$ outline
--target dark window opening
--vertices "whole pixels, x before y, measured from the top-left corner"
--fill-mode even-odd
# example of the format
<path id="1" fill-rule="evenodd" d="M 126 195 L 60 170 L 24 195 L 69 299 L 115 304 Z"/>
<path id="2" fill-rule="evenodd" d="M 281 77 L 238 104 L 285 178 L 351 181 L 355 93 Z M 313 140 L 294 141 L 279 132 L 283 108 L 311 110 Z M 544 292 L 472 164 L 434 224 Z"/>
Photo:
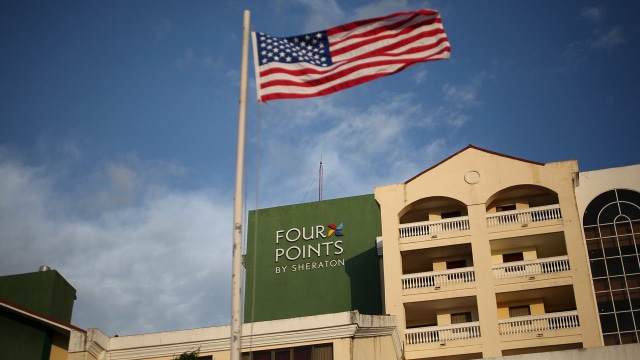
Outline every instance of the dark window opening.
<path id="1" fill-rule="evenodd" d="M 638 256 L 634 255 L 630 255 L 632 256 L 623 256 L 622 258 L 625 274 L 629 274 L 640 273 L 640 264 Z"/>
<path id="2" fill-rule="evenodd" d="M 613 311 L 613 302 L 611 298 L 611 296 L 609 292 L 602 292 L 596 294 L 596 300 L 599 314 L 600 313 L 608 313 Z"/>
<path id="3" fill-rule="evenodd" d="M 525 305 L 523 306 L 513 306 L 509 307 L 509 317 L 529 316 L 531 314 L 529 305 Z"/>
<path id="4" fill-rule="evenodd" d="M 607 277 L 607 274 L 605 265 L 604 260 L 600 259 L 601 260 L 592 260 L 590 261 L 592 277 L 593 278 Z"/>
<path id="5" fill-rule="evenodd" d="M 242 353 L 242 360 L 291 360 L 333 360 L 333 344 L 317 344 L 319 345 L 294 347 L 288 348 L 283 348 L 268 350 L 253 352 L 252 354 L 248 353 Z"/>
<path id="6" fill-rule="evenodd" d="M 504 205 L 496 206 L 496 212 L 500 212 L 516 210 L 516 205 L 514 204 L 508 204 Z"/>
<path id="7" fill-rule="evenodd" d="M 462 215 L 461 211 L 455 211 L 451 212 L 442 213 L 440 218 L 445 219 L 450 218 L 461 217 Z"/>
<path id="8" fill-rule="evenodd" d="M 638 339 L 636 333 L 634 332 L 631 332 L 627 333 L 621 333 L 620 335 L 621 339 L 621 343 L 623 344 L 638 343 Z"/>
<path id="9" fill-rule="evenodd" d="M 606 264 L 609 276 L 612 276 L 623 275 L 623 272 L 622 261 L 620 257 L 612 257 L 606 259 Z"/>
<path id="10" fill-rule="evenodd" d="M 602 246 L 600 242 L 600 239 L 596 239 L 592 240 L 587 240 L 587 247 L 589 258 L 592 259 L 603 258 L 603 251 Z"/>
<path id="11" fill-rule="evenodd" d="M 522 251 L 517 253 L 512 253 L 504 254 L 502 255 L 503 259 L 504 264 L 505 263 L 509 262 L 522 261 L 524 260 Z"/>
<path id="12" fill-rule="evenodd" d="M 615 314 L 601 314 L 600 316 L 600 320 L 601 326 L 603 333 L 613 333 L 618 331 L 617 325 L 616 323 Z"/>
<path id="13" fill-rule="evenodd" d="M 619 345 L 620 344 L 620 340 L 618 334 L 611 334 L 609 335 L 604 335 L 603 338 L 605 346 L 615 345 Z"/>
<path id="14" fill-rule="evenodd" d="M 621 331 L 633 331 L 635 330 L 633 316 L 631 312 L 618 312 L 616 315 L 617 320 L 619 329 Z"/>
<path id="15" fill-rule="evenodd" d="M 626 189 L 615 189 L 600 194 L 589 203 L 583 215 L 584 231 L 598 310 L 600 314 L 600 323 L 605 345 L 613 345 L 638 342 L 638 327 L 640 323 L 640 257 L 638 253 L 640 249 L 640 192 Z"/>
<path id="16" fill-rule="evenodd" d="M 505 263 L 514 262 L 518 261 L 522 261 L 524 260 L 522 251 L 517 253 L 513 253 L 505 254 L 502 255 L 504 264 Z M 504 268 L 505 272 L 520 272 L 525 270 L 525 266 L 523 265 L 519 265 L 515 266 L 511 266 Z"/>
<path id="17" fill-rule="evenodd" d="M 466 264 L 466 260 L 462 259 L 463 260 L 459 260 L 447 261 L 446 263 L 446 267 L 448 270 L 451 269 L 463 268 L 467 266 Z"/>
<path id="18" fill-rule="evenodd" d="M 464 313 L 459 313 L 451 314 L 451 324 L 454 324 L 467 323 L 472 321 L 472 317 L 471 312 L 462 312 Z"/>

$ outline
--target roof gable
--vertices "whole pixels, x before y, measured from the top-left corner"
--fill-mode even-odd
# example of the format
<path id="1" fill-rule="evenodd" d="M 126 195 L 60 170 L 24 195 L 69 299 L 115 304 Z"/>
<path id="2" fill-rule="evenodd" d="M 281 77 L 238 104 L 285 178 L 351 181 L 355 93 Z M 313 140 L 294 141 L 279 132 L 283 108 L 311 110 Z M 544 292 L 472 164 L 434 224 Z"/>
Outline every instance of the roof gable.
<path id="1" fill-rule="evenodd" d="M 516 157 L 492 151 L 485 149 L 469 144 L 464 148 L 457 152 L 451 155 L 438 163 L 423 171 L 419 173 L 405 182 L 407 184 L 423 175 L 424 174 L 452 159 L 462 153 L 468 151 L 472 149 L 494 155 L 510 159 L 524 162 L 536 165 L 544 166 L 546 164 Z"/>

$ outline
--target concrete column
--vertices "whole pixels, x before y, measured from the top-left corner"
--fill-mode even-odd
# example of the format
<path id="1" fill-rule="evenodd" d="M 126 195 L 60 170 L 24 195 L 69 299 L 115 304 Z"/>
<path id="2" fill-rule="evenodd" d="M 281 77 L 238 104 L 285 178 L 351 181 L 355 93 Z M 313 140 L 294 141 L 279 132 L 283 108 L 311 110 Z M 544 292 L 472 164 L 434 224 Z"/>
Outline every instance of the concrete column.
<path id="1" fill-rule="evenodd" d="M 573 280 L 573 288 L 580 324 L 582 330 L 583 344 L 585 348 L 589 347 L 604 346 L 603 342 L 597 309 L 586 249 L 582 235 L 581 225 L 575 200 L 570 192 L 565 192 L 565 196 L 559 199 L 564 226 L 564 231 L 565 241 L 569 258 L 570 269 Z"/>
<path id="2" fill-rule="evenodd" d="M 478 311 L 483 347 L 483 358 L 502 356 L 500 345 L 499 331 L 497 322 L 498 316 L 495 292 L 493 284 L 493 279 L 491 255 L 491 251 L 487 233 L 486 216 L 485 204 L 468 205 L 473 257 L 477 292 L 477 301 Z"/>
<path id="3" fill-rule="evenodd" d="M 404 197 L 402 196 L 403 186 L 399 185 L 391 185 L 379 188 L 376 188 L 375 195 L 380 207 L 383 244 L 384 294 L 384 305 L 385 313 L 396 316 L 399 331 L 402 339 L 404 339 L 404 333 L 406 326 L 406 321 L 404 308 L 402 298 L 402 261 L 399 246 L 399 237 L 398 228 L 399 224 L 398 213 L 402 207 Z"/>

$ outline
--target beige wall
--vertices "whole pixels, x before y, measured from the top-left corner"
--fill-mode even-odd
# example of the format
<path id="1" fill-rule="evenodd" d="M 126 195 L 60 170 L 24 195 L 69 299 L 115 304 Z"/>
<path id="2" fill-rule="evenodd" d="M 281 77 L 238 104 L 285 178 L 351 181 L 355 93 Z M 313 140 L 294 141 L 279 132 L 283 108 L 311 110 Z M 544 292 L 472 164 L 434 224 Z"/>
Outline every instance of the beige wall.
<path id="1" fill-rule="evenodd" d="M 333 359 L 372 359 L 377 360 L 402 358 L 401 342 L 398 335 L 395 318 L 388 316 L 359 314 L 356 310 L 348 312 L 243 324 L 242 352 L 281 349 L 311 345 L 332 344 Z M 212 355 L 215 360 L 228 360 L 230 356 L 229 326 L 214 327 L 115 337 L 110 338 L 97 329 L 89 329 L 86 334 L 82 333 L 72 334 L 69 349 L 69 360 L 120 359 L 153 360 L 170 360 L 182 353 L 199 349 L 201 356 Z"/>
<path id="2" fill-rule="evenodd" d="M 50 356 L 49 360 L 67 360 L 68 356 L 68 352 L 67 351 L 69 338 L 60 334 L 54 334 L 52 340 Z"/>
<path id="3" fill-rule="evenodd" d="M 640 192 L 640 165 L 634 165 L 622 167 L 584 172 L 580 172 L 578 185 L 575 190 L 577 204 L 580 214 L 583 214 L 590 201 L 602 193 L 614 189 L 628 189 Z"/>
<path id="4" fill-rule="evenodd" d="M 353 339 L 353 345 L 352 354 L 346 354 L 341 357 L 334 353 L 334 359 L 337 360 L 341 359 L 364 360 L 379 360 L 394 359 L 396 358 L 396 354 L 394 350 L 393 339 L 389 336 L 385 336 L 383 337 L 359 338 Z"/>
<path id="5" fill-rule="evenodd" d="M 402 282 L 402 246 L 398 231 L 400 215 L 404 215 L 413 203 L 430 198 L 448 198 L 464 203 L 468 212 L 470 229 L 462 235 L 439 235 L 437 239 L 427 237 L 411 243 L 411 249 L 447 246 L 456 243 L 471 243 L 476 285 L 473 291 L 477 301 L 477 311 L 481 328 L 484 357 L 500 356 L 502 347 L 496 319 L 502 318 L 504 309 L 499 309 L 496 301 L 495 282 L 492 272 L 492 264 L 502 263 L 501 250 L 491 250 L 490 240 L 536 234 L 551 231 L 563 231 L 571 266 L 570 281 L 573 287 L 582 330 L 580 337 L 585 347 L 601 346 L 601 338 L 592 330 L 597 328 L 598 320 L 591 285 L 587 260 L 582 240 L 580 223 L 573 188 L 573 178 L 578 171 L 576 160 L 544 164 L 533 163 L 469 147 L 406 183 L 375 187 L 374 195 L 380 206 L 382 219 L 383 259 L 385 282 L 385 312 L 397 316 L 402 335 L 406 323 Z M 547 228 L 514 228 L 503 233 L 490 232 L 487 226 L 486 214 L 494 212 L 497 205 L 516 204 L 517 210 L 529 208 L 528 199 L 524 196 L 500 197 L 501 191 L 519 185 L 537 186 L 557 195 L 562 213 L 562 220 Z M 523 250 L 525 260 L 537 259 L 536 247 L 525 246 L 519 247 L 515 246 L 508 251 Z M 444 314 L 451 311 L 442 309 L 438 313 L 438 325 L 447 321 Z M 535 303 L 531 311 L 544 313 L 544 304 Z M 442 263 L 434 263 L 434 270 L 442 268 Z M 532 286 L 525 283 L 519 287 L 526 289 Z M 457 297 L 454 290 L 449 296 Z M 431 213 L 429 220 L 437 218 Z M 428 300 L 430 295 L 425 295 L 424 299 Z M 545 286 L 538 282 L 535 286 Z M 555 284 L 551 281 L 546 286 Z"/>

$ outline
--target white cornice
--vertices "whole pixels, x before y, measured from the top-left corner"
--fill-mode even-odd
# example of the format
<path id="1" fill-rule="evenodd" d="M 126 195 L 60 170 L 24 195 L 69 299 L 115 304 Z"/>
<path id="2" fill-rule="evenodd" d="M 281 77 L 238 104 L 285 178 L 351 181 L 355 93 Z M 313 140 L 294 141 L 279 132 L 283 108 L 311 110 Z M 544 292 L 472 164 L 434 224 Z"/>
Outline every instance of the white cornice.
<path id="1" fill-rule="evenodd" d="M 251 348 L 266 347 L 289 346 L 299 343 L 325 342 L 342 338 L 358 338 L 382 336 L 392 336 L 398 359 L 401 358 L 402 351 L 397 329 L 395 325 L 395 317 L 375 315 L 361 315 L 356 311 L 271 321 L 243 325 L 243 334 L 242 345 L 243 351 Z M 112 360 L 138 360 L 162 357 L 168 357 L 199 348 L 201 353 L 221 351 L 228 351 L 230 343 L 229 336 L 230 330 L 229 326 L 217 327 L 138 335 L 110 338 L 109 345 L 105 359 Z"/>

